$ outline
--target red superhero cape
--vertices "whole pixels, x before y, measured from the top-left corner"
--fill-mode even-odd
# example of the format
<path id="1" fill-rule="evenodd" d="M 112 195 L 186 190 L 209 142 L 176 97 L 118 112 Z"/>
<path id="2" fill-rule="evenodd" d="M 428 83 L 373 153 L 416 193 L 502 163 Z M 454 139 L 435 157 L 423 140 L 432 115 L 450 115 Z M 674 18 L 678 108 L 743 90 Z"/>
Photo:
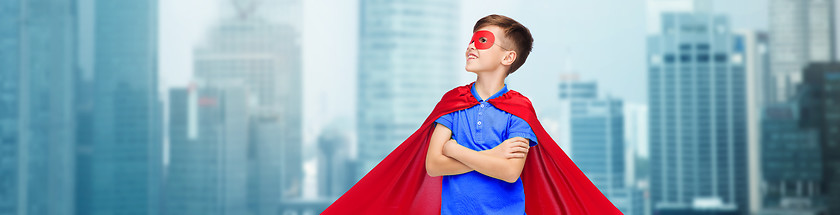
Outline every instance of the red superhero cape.
<path id="1" fill-rule="evenodd" d="M 467 85 L 458 87 L 446 93 L 419 129 L 409 137 L 349 190 L 325 210 L 322 214 L 440 214 L 442 177 L 432 177 L 427 174 L 425 168 L 425 158 L 433 128 L 433 122 L 441 116 L 479 104 L 470 91 L 472 83 Z M 516 91 L 510 90 L 501 96 L 487 101 L 495 107 L 524 119 L 530 126 L 536 135 L 539 144 L 530 149 L 521 177 L 524 185 L 526 213 L 530 215 L 549 214 L 622 214 L 589 180 L 548 134 L 539 122 L 530 100 Z"/>

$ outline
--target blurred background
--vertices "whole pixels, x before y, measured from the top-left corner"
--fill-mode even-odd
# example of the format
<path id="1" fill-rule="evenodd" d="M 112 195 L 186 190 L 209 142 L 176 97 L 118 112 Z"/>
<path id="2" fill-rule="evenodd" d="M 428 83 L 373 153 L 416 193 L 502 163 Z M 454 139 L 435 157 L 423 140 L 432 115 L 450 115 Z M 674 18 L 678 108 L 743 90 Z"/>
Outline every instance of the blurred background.
<path id="1" fill-rule="evenodd" d="M 840 64 L 838 60 L 839 4 L 834 0 L 694 0 L 490 1 L 468 0 L 0 0 L 0 214 L 236 214 L 319 214 L 420 126 L 445 91 L 475 81 L 475 74 L 464 71 L 464 51 L 476 20 L 492 13 L 510 16 L 529 27 L 536 41 L 527 63 L 506 80 L 508 87 L 530 97 L 544 127 L 602 192 L 626 214 L 840 214 Z"/>

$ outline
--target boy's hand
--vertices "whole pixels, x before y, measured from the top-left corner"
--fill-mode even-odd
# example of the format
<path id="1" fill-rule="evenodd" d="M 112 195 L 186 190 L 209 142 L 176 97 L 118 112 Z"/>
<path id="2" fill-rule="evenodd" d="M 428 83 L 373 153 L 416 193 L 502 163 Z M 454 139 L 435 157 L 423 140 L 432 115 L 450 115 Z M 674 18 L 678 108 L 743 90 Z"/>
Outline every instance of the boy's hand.
<path id="1" fill-rule="evenodd" d="M 456 150 L 452 148 L 454 147 L 458 147 L 456 145 L 458 144 L 456 140 L 454 139 L 449 139 L 449 140 L 445 142 L 443 146 L 443 150 L 442 154 L 449 157 L 452 157 L 452 153 Z"/>
<path id="2" fill-rule="evenodd" d="M 521 137 L 514 137 L 504 141 L 500 144 L 492 149 L 488 150 L 491 154 L 498 157 L 502 157 L 507 159 L 514 158 L 525 158 L 527 154 L 530 147 L 528 139 Z"/>

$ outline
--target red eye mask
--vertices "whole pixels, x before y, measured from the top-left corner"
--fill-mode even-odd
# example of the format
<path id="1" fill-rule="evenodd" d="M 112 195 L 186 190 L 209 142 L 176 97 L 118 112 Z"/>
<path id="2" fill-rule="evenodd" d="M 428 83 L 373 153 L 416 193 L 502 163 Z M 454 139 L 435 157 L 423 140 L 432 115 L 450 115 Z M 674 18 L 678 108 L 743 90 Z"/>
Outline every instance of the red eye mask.
<path id="1" fill-rule="evenodd" d="M 474 33 L 470 42 L 470 44 L 475 43 L 476 50 L 477 49 L 483 50 L 485 49 L 489 49 L 494 44 L 495 38 L 494 34 L 492 32 L 485 30 L 481 30 L 483 31 L 478 31 Z"/>

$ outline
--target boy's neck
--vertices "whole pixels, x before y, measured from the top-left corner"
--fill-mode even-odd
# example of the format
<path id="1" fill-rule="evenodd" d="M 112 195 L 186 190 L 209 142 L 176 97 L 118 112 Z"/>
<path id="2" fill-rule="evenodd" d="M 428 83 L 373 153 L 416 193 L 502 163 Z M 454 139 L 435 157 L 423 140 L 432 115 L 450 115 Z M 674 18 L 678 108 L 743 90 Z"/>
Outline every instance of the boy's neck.
<path id="1" fill-rule="evenodd" d="M 504 86 L 504 81 L 505 77 L 506 77 L 504 73 L 477 73 L 477 79 L 475 82 L 475 87 L 476 91 L 481 98 L 480 99 L 486 100 L 495 93 L 501 90 Z"/>

